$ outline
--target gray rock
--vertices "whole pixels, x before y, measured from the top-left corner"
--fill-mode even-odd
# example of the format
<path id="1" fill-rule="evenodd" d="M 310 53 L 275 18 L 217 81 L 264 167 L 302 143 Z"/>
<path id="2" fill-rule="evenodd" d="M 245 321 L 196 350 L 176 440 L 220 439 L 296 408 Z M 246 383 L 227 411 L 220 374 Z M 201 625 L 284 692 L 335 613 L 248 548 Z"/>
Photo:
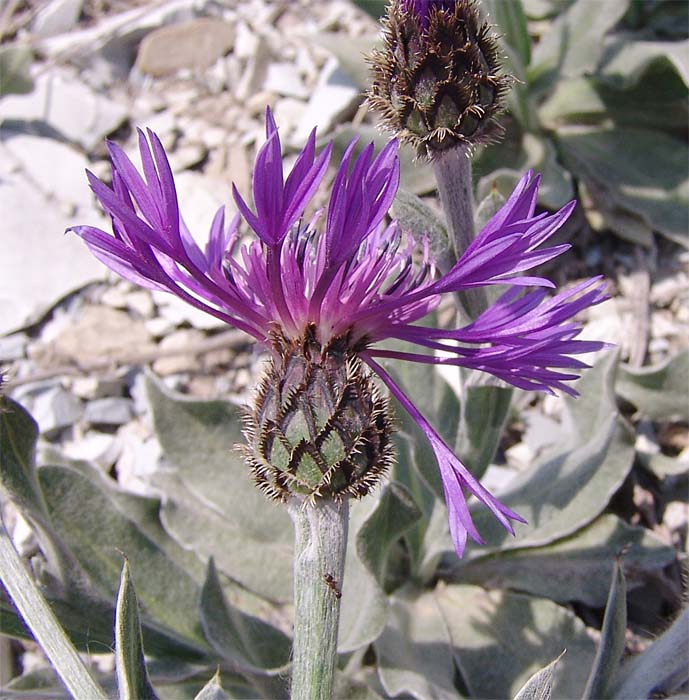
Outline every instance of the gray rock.
<path id="1" fill-rule="evenodd" d="M 240 80 L 236 88 L 235 95 L 238 100 L 243 101 L 248 99 L 260 90 L 266 78 L 268 68 L 270 61 L 270 50 L 268 44 L 262 37 L 258 37 L 258 43 L 255 51 L 248 59 Z"/>
<path id="2" fill-rule="evenodd" d="M 0 117 L 8 119 L 36 120 L 45 122 L 69 140 L 81 144 L 86 150 L 91 150 L 128 118 L 128 109 L 126 105 L 115 101 L 95 91 L 77 76 L 64 71 L 53 69 L 36 78 L 34 91 L 25 95 L 12 95 L 5 98 L 0 102 Z"/>
<path id="3" fill-rule="evenodd" d="M 119 395 L 125 386 L 126 380 L 124 376 L 109 376 L 105 377 L 93 375 L 82 377 L 75 377 L 71 383 L 71 389 L 73 393 L 81 399 L 90 400 Z"/>
<path id="4" fill-rule="evenodd" d="M 63 235 L 66 228 L 77 223 L 91 223 L 98 226 L 102 220 L 88 199 L 88 190 L 83 178 L 84 160 L 72 158 L 72 149 L 47 139 L 19 136 L 11 140 L 13 153 L 6 148 L 7 142 L 0 143 L 0 209 L 3 213 L 3 253 L 0 257 L 0 334 L 9 333 L 40 317 L 50 305 L 85 284 L 105 276 L 105 268 L 90 253 L 84 244 L 74 235 Z M 76 219 L 66 214 L 65 205 L 78 206 L 79 215 Z M 15 154 L 21 159 L 19 166 L 11 167 Z M 76 184 L 76 177 L 81 178 L 81 184 Z M 21 171 L 25 164 L 28 172 Z M 63 196 L 70 201 L 61 200 Z"/>
<path id="5" fill-rule="evenodd" d="M 132 423 L 123 427 L 118 434 L 122 443 L 122 452 L 116 464 L 118 483 L 128 491 L 145 496 L 159 495 L 150 485 L 151 475 L 158 470 L 163 455 L 157 439 L 148 435 L 140 423 Z"/>
<path id="6" fill-rule="evenodd" d="M 268 66 L 264 89 L 286 97 L 307 98 L 309 93 L 301 77 L 299 69 L 293 63 L 273 63 Z"/>
<path id="7" fill-rule="evenodd" d="M 183 69 L 200 70 L 207 69 L 232 48 L 235 33 L 233 25 L 218 19 L 210 18 L 201 18 L 191 21 L 162 27 L 153 31 L 144 38 L 140 45 L 135 66 L 142 72 L 155 77 L 172 75 Z"/>
<path id="8" fill-rule="evenodd" d="M 171 153 L 169 158 L 171 166 L 174 172 L 178 172 L 192 168 L 202 162 L 207 157 L 207 149 L 203 144 L 197 143 L 187 143 L 177 148 Z"/>
<path id="9" fill-rule="evenodd" d="M 120 455 L 122 447 L 116 435 L 96 431 L 90 431 L 76 440 L 62 444 L 62 450 L 68 458 L 78 460 L 84 460 L 96 464 L 102 468 L 108 469 L 116 462 Z"/>
<path id="10" fill-rule="evenodd" d="M 134 417 L 133 403 L 131 400 L 123 397 L 107 397 L 88 402 L 85 409 L 83 417 L 84 421 L 92 425 L 107 425 L 114 426 L 126 424 Z"/>
<path id="11" fill-rule="evenodd" d="M 41 434 L 45 437 L 50 438 L 57 432 L 76 423 L 81 418 L 83 411 L 82 402 L 70 392 L 60 386 L 56 386 L 36 395 L 32 403 L 31 412 L 39 427 Z"/>
<path id="12" fill-rule="evenodd" d="M 336 59 L 330 57 L 325 65 L 303 115 L 300 127 L 295 133 L 293 141 L 297 144 L 303 144 L 313 127 L 318 125 L 320 135 L 325 134 L 354 111 L 363 99 L 360 89 L 352 81 L 339 67 Z"/>
<path id="13" fill-rule="evenodd" d="M 41 37 L 53 36 L 70 30 L 75 26 L 79 18 L 83 4 L 83 0 L 51 0 L 42 7 L 37 13 L 32 24 L 32 29 L 33 33 Z"/>
<path id="14" fill-rule="evenodd" d="M 102 18 L 91 27 L 46 39 L 40 45 L 41 52 L 49 58 L 67 61 L 80 68 L 83 74 L 103 85 L 111 84 L 113 80 L 127 78 L 135 59 L 137 48 L 143 37 L 153 29 L 172 22 L 181 22 L 192 19 L 195 15 L 204 13 L 213 0 L 167 0 L 163 3 L 144 3 L 130 10 Z"/>

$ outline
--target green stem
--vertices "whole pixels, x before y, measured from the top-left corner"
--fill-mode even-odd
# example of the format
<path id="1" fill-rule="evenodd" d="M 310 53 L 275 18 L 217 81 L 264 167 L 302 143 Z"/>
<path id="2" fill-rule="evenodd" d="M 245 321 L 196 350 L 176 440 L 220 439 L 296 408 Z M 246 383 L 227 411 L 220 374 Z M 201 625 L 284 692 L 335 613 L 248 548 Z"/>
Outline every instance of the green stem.
<path id="1" fill-rule="evenodd" d="M 472 166 L 469 152 L 464 146 L 457 146 L 435 154 L 432 160 L 432 165 L 439 192 L 441 204 L 445 215 L 450 235 L 454 245 L 456 258 L 459 259 L 475 237 L 474 210 L 472 186 Z M 460 295 L 463 310 L 471 321 L 475 319 L 488 307 L 486 295 L 482 289 L 464 290 Z"/>
<path id="2" fill-rule="evenodd" d="M 319 501 L 314 504 L 294 501 L 288 506 L 295 528 L 294 584 L 295 590 L 295 615 L 292 672 L 291 700 L 331 700 L 333 691 L 342 583 L 347 542 L 349 507 L 345 500 L 338 503 L 331 501 Z"/>

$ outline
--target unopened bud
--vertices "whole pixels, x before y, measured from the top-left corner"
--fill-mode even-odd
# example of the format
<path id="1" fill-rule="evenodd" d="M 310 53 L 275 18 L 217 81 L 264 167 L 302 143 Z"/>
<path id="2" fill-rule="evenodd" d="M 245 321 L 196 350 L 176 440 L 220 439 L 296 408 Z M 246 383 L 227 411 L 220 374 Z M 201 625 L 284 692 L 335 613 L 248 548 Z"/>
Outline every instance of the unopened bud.
<path id="1" fill-rule="evenodd" d="M 247 456 L 254 478 L 261 489 L 272 498 L 283 501 L 293 495 L 304 499 L 360 497 L 367 494 L 392 463 L 393 451 L 391 441 L 392 423 L 387 399 L 380 394 L 363 362 L 349 349 L 345 338 L 334 339 L 324 348 L 314 339 L 314 333 L 307 331 L 307 337 L 299 341 L 289 341 L 278 337 L 274 342 L 274 356 L 260 382 L 253 408 L 247 417 L 245 433 L 248 441 Z"/>
<path id="2" fill-rule="evenodd" d="M 384 48 L 373 53 L 371 60 L 373 80 L 368 102 L 382 115 L 385 125 L 401 140 L 414 146 L 419 154 L 429 156 L 457 145 L 471 146 L 495 140 L 502 130 L 494 118 L 503 108 L 504 96 L 513 79 L 500 74 L 501 66 L 497 41 L 488 23 L 480 20 L 475 3 L 470 0 L 392 0 L 384 25 Z"/>

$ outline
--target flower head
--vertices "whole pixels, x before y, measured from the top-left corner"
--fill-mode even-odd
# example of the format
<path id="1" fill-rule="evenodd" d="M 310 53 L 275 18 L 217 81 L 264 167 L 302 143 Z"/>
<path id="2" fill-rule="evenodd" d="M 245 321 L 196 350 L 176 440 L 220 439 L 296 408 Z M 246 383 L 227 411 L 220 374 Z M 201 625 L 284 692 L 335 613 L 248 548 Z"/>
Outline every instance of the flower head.
<path id="1" fill-rule="evenodd" d="M 586 365 L 572 356 L 597 350 L 603 344 L 576 339 L 580 328 L 572 319 L 580 311 L 607 298 L 601 280 L 593 279 L 549 297 L 550 280 L 524 273 L 565 251 L 566 245 L 547 246 L 547 241 L 572 212 L 573 202 L 554 215 L 535 213 L 539 179 L 529 172 L 450 271 L 438 279 L 424 241 L 417 261 L 415 242 L 404 236 L 396 222 L 385 219 L 400 182 L 396 141 L 391 141 L 377 156 L 370 144 L 355 158 L 353 141 L 338 166 L 326 211 L 303 216 L 324 175 L 331 152 L 330 145 L 316 157 L 313 134 L 285 181 L 283 177 L 278 130 L 268 111 L 267 141 L 258 155 L 254 177 L 255 214 L 235 190 L 237 205 L 256 237 L 241 244 L 239 214 L 226 224 L 222 208 L 215 216 L 205 250 L 197 246 L 180 216 L 173 177 L 161 144 L 154 134 L 140 135 L 143 178 L 117 145 L 110 145 L 113 168 L 112 189 L 89 173 L 90 184 L 112 221 L 114 236 L 88 225 L 73 228 L 98 258 L 120 275 L 146 287 L 166 290 L 249 334 L 272 354 L 272 363 L 260 386 L 257 404 L 249 420 L 250 460 L 256 477 L 267 492 L 279 499 L 295 493 L 313 497 L 363 496 L 391 459 L 389 408 L 373 383 L 371 371 L 378 375 L 427 436 L 438 462 L 450 516 L 450 530 L 460 556 L 468 537 L 481 542 L 466 505 L 467 493 L 475 496 L 512 532 L 511 521 L 522 519 L 496 499 L 470 474 L 381 363 L 384 358 L 476 368 L 524 389 L 575 393 L 568 385 Z M 507 285 L 503 296 L 468 326 L 448 329 L 425 325 L 421 320 L 439 305 L 442 295 L 483 285 Z M 392 338 L 423 348 L 424 352 L 382 349 L 379 342 Z"/>
<path id="2" fill-rule="evenodd" d="M 383 34 L 384 44 L 382 49 L 374 51 L 371 57 L 373 80 L 368 102 L 381 114 L 385 126 L 402 141 L 410 143 L 422 155 L 430 156 L 455 146 L 469 146 L 493 140 L 501 131 L 494 118 L 502 109 L 504 96 L 511 81 L 509 77 L 501 75 L 498 44 L 487 23 L 480 20 L 477 7 L 471 0 L 393 0 L 389 7 Z"/>

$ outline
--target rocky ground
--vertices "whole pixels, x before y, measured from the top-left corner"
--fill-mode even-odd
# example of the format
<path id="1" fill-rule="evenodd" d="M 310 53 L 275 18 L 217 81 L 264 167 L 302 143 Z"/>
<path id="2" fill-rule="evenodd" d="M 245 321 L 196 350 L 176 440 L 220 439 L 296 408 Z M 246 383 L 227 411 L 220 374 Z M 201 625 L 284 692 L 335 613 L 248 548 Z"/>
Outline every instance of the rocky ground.
<path id="1" fill-rule="evenodd" d="M 168 295 L 146 291 L 108 275 L 77 238 L 62 231 L 78 222 L 107 226 L 87 186 L 83 168 L 108 177 L 104 138 L 110 137 L 135 154 L 137 126 L 156 130 L 169 152 L 185 220 L 202 243 L 218 205 L 231 205 L 230 185 L 233 181 L 244 196 L 249 192 L 251 165 L 263 138 L 265 105 L 273 107 L 285 143 L 294 151 L 317 123 L 322 138 L 353 122 L 374 121 L 361 107 L 361 91 L 327 48 L 332 35 L 352 42 L 376 32 L 376 23 L 346 0 L 237 1 L 189 0 L 61 0 L 9 1 L 0 12 L 0 38 L 31 47 L 33 92 L 0 98 L 0 209 L 3 213 L 3 252 L 0 258 L 0 364 L 7 376 L 8 392 L 30 410 L 39 424 L 43 440 L 72 458 L 92 460 L 129 490 L 148 493 L 147 473 L 155 467 L 160 454 L 142 395 L 143 371 L 154 371 L 172 388 L 197 396 L 245 398 L 260 359 L 245 337 Z M 623 358 L 635 366 L 657 362 L 689 346 L 689 254 L 660 239 L 650 251 L 595 231 L 582 212 L 567 231 L 575 250 L 554 273 L 562 283 L 599 272 L 608 276 L 613 299 L 592 312 L 587 334 L 619 344 Z M 665 435 L 647 426 L 638 432 L 651 450 L 668 447 L 689 461 L 689 428 L 679 423 Z M 687 507 L 675 500 L 654 528 L 665 538 L 685 548 Z M 506 437 L 506 462 L 518 465 L 534 455 L 517 424 Z M 32 545 L 27 525 L 13 517 L 13 537 L 20 550 Z M 649 493 L 641 483 L 635 496 L 642 521 Z M 548 402 L 537 409 L 547 416 Z"/>

